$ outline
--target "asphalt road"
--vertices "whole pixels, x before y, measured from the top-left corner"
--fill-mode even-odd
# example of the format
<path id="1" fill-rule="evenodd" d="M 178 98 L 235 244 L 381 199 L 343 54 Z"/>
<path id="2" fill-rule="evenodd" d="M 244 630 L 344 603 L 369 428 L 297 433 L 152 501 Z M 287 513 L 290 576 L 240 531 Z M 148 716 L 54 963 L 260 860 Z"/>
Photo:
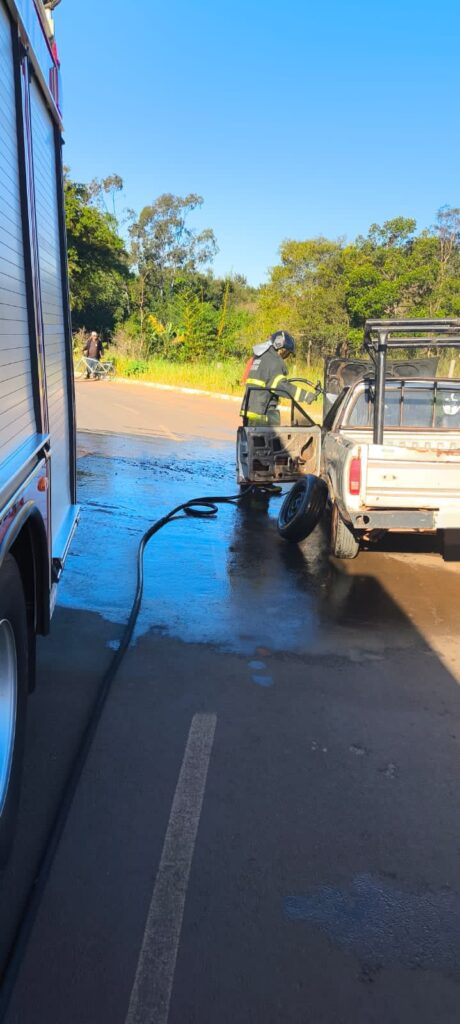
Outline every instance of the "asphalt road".
<path id="1" fill-rule="evenodd" d="M 460 824 L 457 810 L 460 743 L 460 649 L 457 624 L 460 573 L 434 553 L 365 553 L 348 566 L 329 560 L 325 534 L 319 530 L 301 547 L 289 547 L 277 537 L 275 504 L 269 509 L 224 507 L 216 521 L 177 520 L 153 540 L 146 555 L 146 590 L 135 639 L 109 697 L 42 900 L 6 1019 L 9 1024 L 322 1024 L 444 1024 L 458 1022 L 460 993 Z M 0 955 L 4 961 L 56 802 L 100 676 L 115 649 L 134 587 L 136 542 L 146 526 L 178 501 L 201 493 L 232 493 L 235 405 L 122 385 L 97 385 L 79 392 L 79 484 L 83 515 L 62 583 L 52 636 L 40 645 L 38 688 L 30 702 L 28 751 L 20 823 L 12 862 L 0 882 Z"/>
<path id="2" fill-rule="evenodd" d="M 120 381 L 106 382 L 94 380 L 76 382 L 78 423 L 81 430 L 104 431 L 121 434 L 156 437 L 181 443 L 185 438 L 201 437 L 209 442 L 234 441 L 240 403 L 237 398 L 216 399 L 211 395 L 200 395 L 160 388 L 135 382 Z"/>

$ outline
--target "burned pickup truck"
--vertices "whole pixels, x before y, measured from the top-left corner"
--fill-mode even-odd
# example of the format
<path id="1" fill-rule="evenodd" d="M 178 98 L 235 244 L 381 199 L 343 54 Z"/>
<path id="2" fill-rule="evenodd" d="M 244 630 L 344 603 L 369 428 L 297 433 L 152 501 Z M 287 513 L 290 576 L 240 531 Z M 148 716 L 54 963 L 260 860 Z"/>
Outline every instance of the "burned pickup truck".
<path id="1" fill-rule="evenodd" d="M 327 508 L 330 512 L 330 552 L 338 558 L 355 558 L 364 542 L 367 546 L 390 530 L 397 533 L 440 532 L 445 558 L 460 558 L 460 379 L 437 375 L 438 355 L 444 350 L 460 350 L 460 322 L 456 320 L 370 320 L 365 324 L 364 347 L 368 360 L 351 361 L 351 383 L 344 364 L 341 368 L 343 385 L 335 397 L 331 389 L 331 374 L 327 375 L 324 388 L 326 411 L 322 429 L 299 407 L 291 412 L 291 423 L 281 427 L 262 428 L 242 426 L 237 447 L 239 483 L 296 482 L 285 499 L 279 517 L 279 529 L 283 538 L 297 542 L 308 536 Z M 430 358 L 410 359 L 420 350 L 431 352 Z M 401 358 L 392 358 L 398 350 Z"/>

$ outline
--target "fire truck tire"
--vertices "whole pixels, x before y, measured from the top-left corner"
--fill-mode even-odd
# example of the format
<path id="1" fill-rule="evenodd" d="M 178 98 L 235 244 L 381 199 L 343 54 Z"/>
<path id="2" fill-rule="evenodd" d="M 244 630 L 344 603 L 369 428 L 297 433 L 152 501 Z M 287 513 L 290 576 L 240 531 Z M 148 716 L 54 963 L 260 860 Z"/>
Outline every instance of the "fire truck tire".
<path id="1" fill-rule="evenodd" d="M 278 530 L 281 537 L 286 540 L 294 543 L 298 543 L 310 535 L 323 515 L 326 505 L 328 493 L 327 483 L 311 473 L 295 483 L 287 495 L 281 507 L 278 519 Z"/>
<path id="2" fill-rule="evenodd" d="M 0 868 L 6 864 L 11 849 L 18 806 L 22 769 L 28 684 L 28 652 L 29 644 L 25 598 L 20 574 L 16 561 L 11 555 L 7 555 L 0 570 Z"/>
<path id="3" fill-rule="evenodd" d="M 331 517 L 331 528 L 330 547 L 331 553 L 334 557 L 342 559 L 353 559 L 358 555 L 360 547 L 359 542 L 356 538 L 351 528 L 345 523 L 340 515 L 336 502 L 333 503 Z"/>

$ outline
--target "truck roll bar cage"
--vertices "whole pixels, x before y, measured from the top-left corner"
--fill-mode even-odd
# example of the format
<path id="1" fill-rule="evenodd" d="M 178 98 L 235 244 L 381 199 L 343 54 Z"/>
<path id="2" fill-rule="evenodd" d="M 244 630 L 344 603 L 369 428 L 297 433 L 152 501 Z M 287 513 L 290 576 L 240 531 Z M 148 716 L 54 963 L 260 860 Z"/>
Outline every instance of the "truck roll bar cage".
<path id="1" fill-rule="evenodd" d="M 447 319 L 367 320 L 364 329 L 364 348 L 369 354 L 374 364 L 376 377 L 373 434 L 373 443 L 381 445 L 383 442 L 385 402 L 385 387 L 388 350 L 396 348 L 416 349 L 425 348 L 460 348 L 460 319 Z"/>

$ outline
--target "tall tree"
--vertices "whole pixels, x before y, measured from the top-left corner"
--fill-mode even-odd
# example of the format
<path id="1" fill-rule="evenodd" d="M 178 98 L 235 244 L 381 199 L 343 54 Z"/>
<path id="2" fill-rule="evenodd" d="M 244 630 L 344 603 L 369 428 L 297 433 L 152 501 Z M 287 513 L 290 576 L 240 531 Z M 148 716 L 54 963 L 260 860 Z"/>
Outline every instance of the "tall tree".
<path id="1" fill-rule="evenodd" d="M 438 272 L 432 298 L 432 314 L 459 315 L 460 311 L 460 209 L 444 206 L 438 210 L 436 223 L 432 229 L 432 233 L 438 242 Z"/>
<path id="2" fill-rule="evenodd" d="M 217 251 L 217 245 L 213 230 L 208 228 L 199 232 L 188 224 L 189 215 L 203 205 L 203 198 L 193 193 L 183 197 L 167 193 L 158 197 L 152 205 L 143 208 L 137 218 L 132 210 L 129 231 L 131 242 L 131 259 L 137 273 L 135 296 L 142 333 L 147 308 L 153 304 L 157 313 L 164 315 L 166 306 L 170 298 L 177 277 L 189 278 L 211 263 Z"/>
<path id="3" fill-rule="evenodd" d="M 260 290 L 256 323 L 266 333 L 284 325 L 298 335 L 303 357 L 312 352 L 323 355 L 331 351 L 337 342 L 346 338 L 358 348 L 361 344 L 363 323 L 370 317 L 460 315 L 460 209 L 444 207 L 438 213 L 435 226 L 418 234 L 415 219 L 400 216 L 380 224 L 372 224 L 366 236 L 359 236 L 354 242 L 332 241 L 322 238 L 284 242 L 280 248 L 280 263 L 272 269 L 268 285 Z"/>
<path id="4" fill-rule="evenodd" d="M 343 260 L 342 244 L 322 238 L 303 241 L 287 241 L 282 244 L 280 252 L 280 264 L 272 268 L 269 285 L 261 290 L 259 305 L 259 321 L 262 334 L 269 333 L 275 329 L 284 327 L 291 330 L 298 337 L 300 355 L 309 361 L 313 350 L 332 351 L 348 331 L 349 323 L 344 299 Z"/>
<path id="5" fill-rule="evenodd" d="M 127 314 L 129 300 L 128 287 L 129 271 L 127 254 L 124 243 L 118 232 L 117 223 L 113 215 L 103 211 L 96 205 L 94 187 L 71 181 L 67 172 L 65 180 L 65 203 L 68 249 L 69 276 L 73 327 L 78 328 L 96 329 L 105 333 L 113 331 L 115 324 Z"/>

